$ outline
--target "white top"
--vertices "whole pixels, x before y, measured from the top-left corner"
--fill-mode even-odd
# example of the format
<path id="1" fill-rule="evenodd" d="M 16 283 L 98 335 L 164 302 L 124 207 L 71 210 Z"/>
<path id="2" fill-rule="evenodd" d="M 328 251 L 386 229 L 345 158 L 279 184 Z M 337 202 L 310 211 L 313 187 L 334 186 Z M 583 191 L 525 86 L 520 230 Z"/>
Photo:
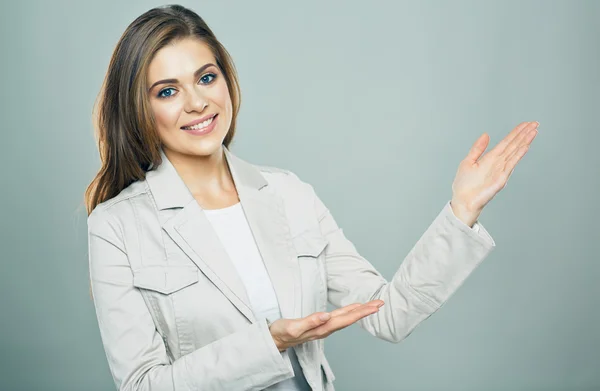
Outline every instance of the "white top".
<path id="1" fill-rule="evenodd" d="M 240 203 L 224 208 L 204 211 L 229 256 L 245 286 L 253 311 L 257 319 L 266 318 L 271 322 L 281 318 L 280 310 L 275 292 L 250 228 Z M 293 378 L 287 379 L 271 386 L 267 390 L 288 391 L 311 391 L 310 387 L 306 381 L 294 350 L 290 348 L 281 353 L 283 357 L 289 356 L 295 374 Z"/>

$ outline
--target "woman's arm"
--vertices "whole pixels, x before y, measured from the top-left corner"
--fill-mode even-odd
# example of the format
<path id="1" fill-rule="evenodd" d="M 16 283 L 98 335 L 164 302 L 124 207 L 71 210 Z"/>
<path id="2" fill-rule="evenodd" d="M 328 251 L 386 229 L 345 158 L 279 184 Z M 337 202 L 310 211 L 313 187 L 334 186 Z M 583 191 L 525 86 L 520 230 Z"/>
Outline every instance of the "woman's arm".
<path id="1" fill-rule="evenodd" d="M 360 256 L 353 245 L 344 235 L 327 208 L 315 193 L 313 187 L 308 185 L 321 231 L 328 241 L 325 251 L 325 264 L 327 273 L 328 301 L 338 307 L 357 302 L 364 302 L 379 299 L 385 303 L 377 313 L 359 321 L 359 325 L 375 336 L 393 342 L 400 342 L 410 334 L 418 324 L 433 314 L 445 303 L 495 247 L 495 242 L 481 224 L 471 228 L 486 205 L 505 187 L 517 164 L 528 151 L 531 143 L 538 133 L 539 122 L 521 122 L 505 138 L 489 151 L 484 153 L 489 145 L 490 137 L 485 132 L 476 140 L 466 157 L 460 162 L 452 187 L 452 197 L 401 263 L 392 280 L 388 283 L 365 258 Z"/>
<path id="2" fill-rule="evenodd" d="M 355 302 L 364 302 L 379 299 L 385 302 L 378 313 L 360 320 L 358 324 L 374 336 L 392 342 L 400 342 L 410 334 L 418 324 L 436 312 L 452 295 L 472 272 L 495 247 L 495 243 L 483 226 L 479 222 L 477 229 L 470 228 L 456 217 L 447 203 L 442 210 L 401 263 L 391 282 L 387 281 L 370 263 L 358 253 L 354 245 L 345 236 L 328 209 L 312 189 L 315 212 L 318 217 L 321 231 L 329 243 L 324 251 L 326 265 L 329 302 L 338 308 Z"/>
<path id="3" fill-rule="evenodd" d="M 294 373 L 289 359 L 282 357 L 273 340 L 265 321 L 250 325 L 245 329 L 218 340 L 170 363 L 162 337 L 157 331 L 150 313 L 138 288 L 133 285 L 133 276 L 126 252 L 117 226 L 106 211 L 99 213 L 95 210 L 88 219 L 89 266 L 94 303 L 102 340 L 110 370 L 118 390 L 126 391 L 143 390 L 151 391 L 216 390 L 260 390 L 280 381 L 293 377 Z"/>

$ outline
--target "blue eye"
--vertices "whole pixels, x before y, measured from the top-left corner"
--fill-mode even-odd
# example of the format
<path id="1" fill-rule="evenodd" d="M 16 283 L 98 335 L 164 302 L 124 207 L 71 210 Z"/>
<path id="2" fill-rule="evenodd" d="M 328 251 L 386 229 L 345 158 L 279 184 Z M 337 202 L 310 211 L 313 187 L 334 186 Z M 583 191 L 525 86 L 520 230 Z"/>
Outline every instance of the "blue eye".
<path id="1" fill-rule="evenodd" d="M 212 80 L 213 82 L 215 77 L 216 79 L 216 75 L 211 73 L 207 74 L 201 77 L 200 80 L 202 80 L 210 76 L 214 78 L 213 79 L 209 81 L 203 84 L 208 84 L 212 83 Z"/>
<path id="2" fill-rule="evenodd" d="M 172 96 L 172 93 L 171 93 L 167 95 L 163 95 L 163 92 L 173 90 L 173 88 L 167 88 L 162 90 L 158 93 L 158 97 L 160 98 L 164 98 Z"/>

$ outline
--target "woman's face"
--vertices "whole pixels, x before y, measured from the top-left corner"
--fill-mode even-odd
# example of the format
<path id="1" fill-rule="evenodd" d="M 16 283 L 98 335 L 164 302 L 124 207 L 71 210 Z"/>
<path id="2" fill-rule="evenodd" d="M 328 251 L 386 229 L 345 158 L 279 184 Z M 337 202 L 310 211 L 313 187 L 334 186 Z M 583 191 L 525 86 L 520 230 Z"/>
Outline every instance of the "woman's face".
<path id="1" fill-rule="evenodd" d="M 149 100 L 156 122 L 159 134 L 165 150 L 176 153 L 191 155 L 208 156 L 220 151 L 220 147 L 228 131 L 232 118 L 232 105 L 225 77 L 217 65 L 213 54 L 207 45 L 198 39 L 187 38 L 170 44 L 160 49 L 150 63 L 148 73 Z M 191 129 L 185 126 L 198 121 L 202 121 Z"/>

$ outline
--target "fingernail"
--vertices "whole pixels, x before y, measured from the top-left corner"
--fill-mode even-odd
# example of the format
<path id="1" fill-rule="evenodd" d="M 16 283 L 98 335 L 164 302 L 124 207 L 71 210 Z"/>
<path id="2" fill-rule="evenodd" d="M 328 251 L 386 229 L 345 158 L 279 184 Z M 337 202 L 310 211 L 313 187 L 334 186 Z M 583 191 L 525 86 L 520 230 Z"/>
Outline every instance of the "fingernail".
<path id="1" fill-rule="evenodd" d="M 319 318 L 321 321 L 325 321 L 329 320 L 330 316 L 330 314 L 328 313 L 324 313 L 326 314 L 321 314 L 319 317 Z"/>
<path id="2" fill-rule="evenodd" d="M 382 303 L 378 305 L 378 308 L 382 307 L 384 304 L 384 302 L 382 302 Z"/>

